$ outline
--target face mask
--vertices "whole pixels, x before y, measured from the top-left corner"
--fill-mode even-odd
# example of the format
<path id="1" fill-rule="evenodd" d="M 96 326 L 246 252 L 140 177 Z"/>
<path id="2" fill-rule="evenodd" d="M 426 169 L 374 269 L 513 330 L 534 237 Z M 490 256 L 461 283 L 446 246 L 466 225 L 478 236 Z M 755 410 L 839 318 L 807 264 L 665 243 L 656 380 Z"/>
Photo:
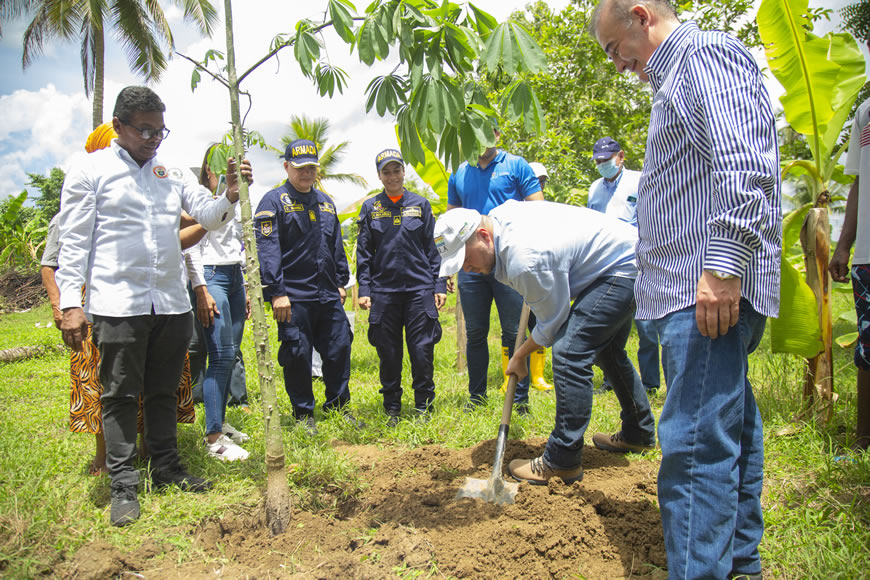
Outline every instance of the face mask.
<path id="1" fill-rule="evenodd" d="M 598 172 L 606 179 L 610 179 L 616 176 L 620 170 L 620 166 L 616 164 L 613 158 L 608 160 L 597 165 Z"/>

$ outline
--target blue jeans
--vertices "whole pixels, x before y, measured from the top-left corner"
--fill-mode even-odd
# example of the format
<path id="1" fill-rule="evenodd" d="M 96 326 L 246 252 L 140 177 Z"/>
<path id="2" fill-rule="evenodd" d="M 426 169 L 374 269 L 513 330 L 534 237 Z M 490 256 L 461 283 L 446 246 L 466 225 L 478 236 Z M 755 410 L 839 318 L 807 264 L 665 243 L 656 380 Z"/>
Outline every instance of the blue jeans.
<path id="1" fill-rule="evenodd" d="M 638 364 L 643 385 L 647 390 L 658 389 L 660 385 L 659 354 L 659 339 L 657 331 L 653 321 L 645 320 L 636 320 L 635 324 L 637 331 L 639 343 L 637 354 Z"/>
<path id="2" fill-rule="evenodd" d="M 208 365 L 203 383 L 203 399 L 206 417 L 206 434 L 220 433 L 224 422 L 233 369 L 236 359 L 236 353 L 240 346 L 243 334 L 246 314 L 246 300 L 241 265 L 234 265 L 204 266 L 204 273 L 209 292 L 215 301 L 219 312 L 215 315 L 213 325 L 204 329 L 205 338 L 208 351 Z"/>
<path id="3" fill-rule="evenodd" d="M 466 352 L 469 380 L 469 391 L 471 400 L 475 402 L 483 402 L 486 398 L 489 355 L 488 337 L 492 302 L 495 301 L 502 331 L 501 345 L 508 348 L 509 356 L 513 354 L 523 302 L 522 296 L 508 286 L 497 281 L 492 274 L 485 275 L 461 271 L 457 274 L 461 305 L 465 319 L 467 341 Z M 514 404 L 523 404 L 528 402 L 529 376 L 517 384 Z"/>
<path id="4" fill-rule="evenodd" d="M 598 279 L 582 290 L 572 305 L 569 316 L 557 334 L 552 348 L 556 406 L 555 426 L 549 438 L 544 455 L 545 460 L 554 468 L 571 469 L 581 464 L 583 438 L 590 419 L 593 397 L 593 362 L 601 367 L 609 378 L 621 406 L 622 432 L 626 441 L 641 445 L 653 445 L 655 441 L 655 425 L 649 402 L 640 379 L 625 351 L 625 345 L 630 332 L 635 306 L 633 295 L 634 279 L 615 277 L 604 277 Z"/>
<path id="5" fill-rule="evenodd" d="M 654 322 L 662 342 L 668 392 L 659 423 L 659 436 L 662 458 L 658 479 L 658 491 L 670 578 L 726 578 L 731 573 L 755 574 L 762 570 L 758 548 L 763 532 L 763 520 L 760 500 L 763 476 L 763 434 L 761 418 L 747 375 L 749 353 L 755 350 L 763 334 L 766 318 L 753 310 L 745 299 L 740 302 L 739 322 L 724 335 L 712 340 L 700 334 L 695 319 L 695 306 L 671 313 Z"/>

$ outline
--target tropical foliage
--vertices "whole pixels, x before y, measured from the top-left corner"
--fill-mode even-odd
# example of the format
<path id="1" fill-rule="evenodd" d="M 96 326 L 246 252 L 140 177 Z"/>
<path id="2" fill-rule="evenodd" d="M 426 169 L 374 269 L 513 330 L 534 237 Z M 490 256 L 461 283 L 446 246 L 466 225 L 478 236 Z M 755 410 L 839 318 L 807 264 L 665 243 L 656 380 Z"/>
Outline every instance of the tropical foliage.
<path id="1" fill-rule="evenodd" d="M 22 64 L 26 69 L 42 54 L 47 43 L 56 39 L 79 42 L 85 95 L 93 94 L 93 128 L 103 123 L 103 103 L 106 30 L 114 28 L 116 37 L 125 50 L 130 68 L 147 82 L 157 81 L 168 64 L 162 48 L 164 44 L 174 49 L 173 36 L 160 3 L 141 0 L 2 0 L 0 7 L 0 21 L 24 17 L 33 17 L 24 34 Z M 218 14 L 208 0 L 172 0 L 173 4 L 182 6 L 186 20 L 195 24 L 202 34 L 210 36 Z"/>

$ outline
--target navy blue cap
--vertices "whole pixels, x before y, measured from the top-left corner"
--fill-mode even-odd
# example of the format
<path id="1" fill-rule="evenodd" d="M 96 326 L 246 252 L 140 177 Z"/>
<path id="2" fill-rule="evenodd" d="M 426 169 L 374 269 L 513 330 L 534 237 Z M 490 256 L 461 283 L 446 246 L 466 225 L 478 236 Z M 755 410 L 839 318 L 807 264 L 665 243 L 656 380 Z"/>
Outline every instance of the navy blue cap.
<path id="1" fill-rule="evenodd" d="M 622 149 L 619 143 L 610 137 L 605 137 L 600 139 L 594 144 L 593 151 L 593 160 L 605 160 L 620 152 Z"/>
<path id="2" fill-rule="evenodd" d="M 404 166 L 404 161 L 401 155 L 401 152 L 395 149 L 390 148 L 382 151 L 376 156 L 376 169 L 380 172 L 384 166 L 391 162 L 398 162 Z"/>
<path id="3" fill-rule="evenodd" d="M 292 166 L 297 168 L 312 165 L 319 166 L 318 153 L 317 148 L 315 143 L 309 140 L 301 139 L 297 139 L 288 144 L 285 150 L 284 159 L 288 161 Z"/>

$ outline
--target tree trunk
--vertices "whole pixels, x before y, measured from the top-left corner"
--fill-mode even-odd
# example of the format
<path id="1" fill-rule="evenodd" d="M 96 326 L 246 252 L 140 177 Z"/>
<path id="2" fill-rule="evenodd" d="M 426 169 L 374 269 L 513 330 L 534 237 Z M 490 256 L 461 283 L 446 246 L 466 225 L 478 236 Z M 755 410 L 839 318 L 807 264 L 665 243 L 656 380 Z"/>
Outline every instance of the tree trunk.
<path id="1" fill-rule="evenodd" d="M 241 214 L 246 254 L 248 291 L 252 304 L 253 332 L 260 383 L 265 426 L 267 486 L 266 501 L 266 522 L 273 536 L 282 533 L 288 528 L 291 517 L 291 502 L 286 478 L 284 449 L 274 381 L 274 371 L 265 312 L 256 242 L 253 229 L 252 214 L 247 184 L 240 174 L 240 161 L 244 158 L 243 139 L 240 114 L 238 81 L 235 64 L 231 0 L 224 0 L 225 8 L 227 48 L 227 72 L 229 80 L 234 150 L 241 208 Z"/>
<path id="2" fill-rule="evenodd" d="M 95 129 L 103 123 L 104 78 L 104 29 L 101 27 L 94 31 L 94 53 L 95 58 L 94 67 L 93 115 L 92 119 L 93 129 Z"/>
<path id="3" fill-rule="evenodd" d="M 36 357 L 51 351 L 63 351 L 67 348 L 62 345 L 57 345 L 53 346 L 32 346 L 16 347 L 4 350 L 0 350 L 0 362 L 7 363 Z"/>
<path id="4" fill-rule="evenodd" d="M 457 284 L 456 295 L 457 297 L 456 302 L 455 313 L 457 344 L 457 355 L 456 366 L 457 370 L 461 372 L 466 370 L 466 355 L 467 339 L 465 329 L 464 315 L 461 304 L 461 297 Z"/>
<path id="5" fill-rule="evenodd" d="M 824 207 L 818 207 L 810 210 L 804 223 L 801 239 L 806 261 L 806 280 L 816 297 L 823 349 L 819 355 L 809 360 L 804 382 L 804 396 L 810 404 L 818 394 L 817 407 L 817 416 L 826 423 L 831 417 L 835 398 L 834 393 L 832 361 L 832 316 L 830 286 L 830 277 L 828 271 L 830 251 L 828 210 Z"/>

